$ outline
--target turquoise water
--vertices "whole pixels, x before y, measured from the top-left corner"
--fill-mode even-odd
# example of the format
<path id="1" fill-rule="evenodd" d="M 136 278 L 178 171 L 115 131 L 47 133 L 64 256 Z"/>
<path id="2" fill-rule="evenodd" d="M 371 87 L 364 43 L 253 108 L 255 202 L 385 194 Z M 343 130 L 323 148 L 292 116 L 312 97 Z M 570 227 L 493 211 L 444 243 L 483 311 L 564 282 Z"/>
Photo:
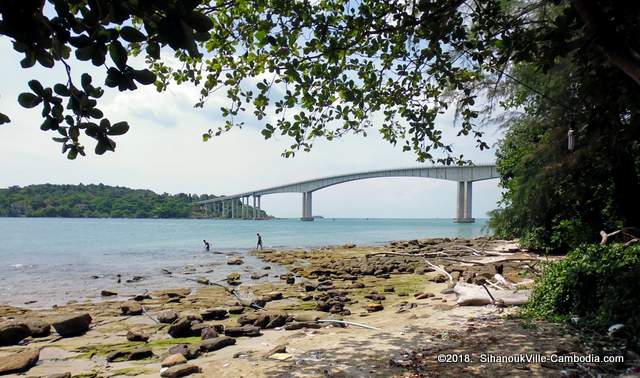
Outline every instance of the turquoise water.
<path id="1" fill-rule="evenodd" d="M 485 233 L 485 220 L 480 219 L 472 224 L 456 224 L 449 219 L 319 219 L 313 222 L 303 222 L 296 219 L 282 219 L 265 221 L 168 219 L 74 219 L 52 218 L 0 218 L 0 303 L 19 305 L 33 301 L 29 306 L 42 307 L 63 303 L 69 300 L 92 299 L 103 289 L 114 290 L 124 295 L 160 288 L 189 286 L 194 284 L 187 279 L 203 276 L 213 281 L 222 280 L 229 272 L 240 272 L 247 281 L 252 272 L 261 270 L 265 264 L 247 254 L 248 250 L 255 247 L 256 233 L 262 234 L 265 247 L 282 248 L 305 247 L 351 243 L 362 244 L 378 244 L 393 240 L 433 237 L 474 237 Z M 240 267 L 226 265 L 226 258 L 243 255 L 246 263 Z M 212 245 L 212 253 L 204 252 L 202 239 L 208 240 Z M 167 269 L 177 274 L 169 276 L 161 274 L 161 269 Z M 277 266 L 270 271 L 271 277 L 281 271 Z M 126 283 L 135 276 L 144 277 L 140 281 Z M 117 274 L 122 275 L 122 282 L 117 284 Z"/>

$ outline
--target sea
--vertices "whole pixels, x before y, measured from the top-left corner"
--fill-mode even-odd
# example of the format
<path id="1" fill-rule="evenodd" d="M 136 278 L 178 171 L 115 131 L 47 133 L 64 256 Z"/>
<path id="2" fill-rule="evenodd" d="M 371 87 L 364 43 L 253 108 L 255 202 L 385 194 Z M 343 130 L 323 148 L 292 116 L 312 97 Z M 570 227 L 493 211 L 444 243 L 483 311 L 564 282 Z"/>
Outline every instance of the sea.
<path id="1" fill-rule="evenodd" d="M 197 287 L 197 278 L 205 278 L 212 282 L 220 282 L 231 272 L 241 273 L 243 282 L 252 281 L 250 277 L 254 272 L 269 273 L 262 280 L 271 280 L 285 269 L 274 265 L 264 270 L 268 264 L 250 255 L 250 251 L 256 247 L 256 234 L 261 233 L 265 248 L 286 249 L 348 244 L 367 245 L 379 245 L 390 241 L 434 237 L 460 237 L 469 238 L 489 234 L 485 219 L 476 219 L 476 223 L 454 223 L 452 219 L 317 219 L 311 223 L 293 219 L 251 220 L 185 219 L 103 219 L 71 218 L 0 218 L 0 304 L 34 308 L 46 308 L 74 301 L 97 301 L 103 299 L 100 294 L 102 290 L 114 291 L 122 298 L 148 291 L 180 287 Z M 245 265 L 226 265 L 227 259 L 244 257 Z M 210 252 L 205 251 L 203 240 L 207 240 L 211 246 Z"/>

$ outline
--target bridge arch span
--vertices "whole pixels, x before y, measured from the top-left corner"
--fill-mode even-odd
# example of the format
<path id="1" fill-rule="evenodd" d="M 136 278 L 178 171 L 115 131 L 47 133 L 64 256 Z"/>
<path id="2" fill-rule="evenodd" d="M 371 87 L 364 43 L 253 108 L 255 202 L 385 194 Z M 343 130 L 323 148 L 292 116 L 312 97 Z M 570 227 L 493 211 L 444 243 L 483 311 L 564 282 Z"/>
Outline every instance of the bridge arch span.
<path id="1" fill-rule="evenodd" d="M 302 194 L 302 220 L 313 220 L 312 205 L 313 192 L 332 186 L 348 182 L 373 178 L 392 177 L 420 177 L 453 181 L 458 181 L 457 200 L 458 204 L 455 221 L 460 222 L 474 222 L 471 211 L 472 199 L 472 182 L 498 178 L 496 166 L 492 164 L 481 164 L 483 165 L 460 166 L 430 166 L 370 171 L 331 176 L 302 181 L 223 197 L 197 202 L 198 205 L 220 207 L 224 216 L 230 213 L 225 207 L 225 203 L 229 203 L 231 207 L 231 217 L 235 217 L 237 204 L 240 200 L 241 217 L 245 219 L 245 211 L 249 204 L 249 198 L 253 196 L 253 208 L 260 209 L 260 196 L 269 194 L 298 192 Z M 256 220 L 256 213 L 254 209 L 252 218 Z"/>

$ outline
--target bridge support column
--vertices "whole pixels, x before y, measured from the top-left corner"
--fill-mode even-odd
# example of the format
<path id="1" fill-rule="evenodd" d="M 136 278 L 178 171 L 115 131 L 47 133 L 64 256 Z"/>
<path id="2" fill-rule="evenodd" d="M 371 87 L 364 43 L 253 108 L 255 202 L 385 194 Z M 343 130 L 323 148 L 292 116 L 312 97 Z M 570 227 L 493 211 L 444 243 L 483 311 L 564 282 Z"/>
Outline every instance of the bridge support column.
<path id="1" fill-rule="evenodd" d="M 303 195 L 302 213 L 302 217 L 301 220 L 306 221 L 312 221 L 314 220 L 312 210 L 312 192 L 304 192 Z"/>
<path id="2" fill-rule="evenodd" d="M 232 219 L 236 217 L 236 201 L 237 200 L 233 199 L 231 201 L 231 217 Z"/>
<path id="3" fill-rule="evenodd" d="M 476 222 L 472 215 L 472 181 L 458 181 L 457 200 L 457 210 L 456 217 L 453 222 L 462 223 L 471 223 Z"/>
<path id="4" fill-rule="evenodd" d="M 256 218 L 256 205 L 257 207 L 256 200 L 256 195 L 252 196 L 253 203 L 252 210 L 252 219 L 255 220 Z"/>
<path id="5" fill-rule="evenodd" d="M 262 219 L 261 210 L 261 196 L 257 196 L 257 210 L 258 216 L 257 214 L 257 219 Z"/>

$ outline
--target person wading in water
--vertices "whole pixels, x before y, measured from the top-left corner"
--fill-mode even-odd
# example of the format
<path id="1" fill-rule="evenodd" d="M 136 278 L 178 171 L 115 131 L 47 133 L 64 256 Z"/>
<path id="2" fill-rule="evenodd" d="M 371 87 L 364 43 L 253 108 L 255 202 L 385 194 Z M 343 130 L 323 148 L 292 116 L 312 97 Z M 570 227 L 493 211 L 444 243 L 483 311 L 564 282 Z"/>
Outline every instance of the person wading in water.
<path id="1" fill-rule="evenodd" d="M 205 247 L 205 248 L 207 252 L 210 251 L 210 243 L 205 240 L 203 240 Z"/>
<path id="2" fill-rule="evenodd" d="M 258 232 L 257 235 L 257 244 L 256 249 L 263 249 L 263 244 L 261 235 Z"/>

